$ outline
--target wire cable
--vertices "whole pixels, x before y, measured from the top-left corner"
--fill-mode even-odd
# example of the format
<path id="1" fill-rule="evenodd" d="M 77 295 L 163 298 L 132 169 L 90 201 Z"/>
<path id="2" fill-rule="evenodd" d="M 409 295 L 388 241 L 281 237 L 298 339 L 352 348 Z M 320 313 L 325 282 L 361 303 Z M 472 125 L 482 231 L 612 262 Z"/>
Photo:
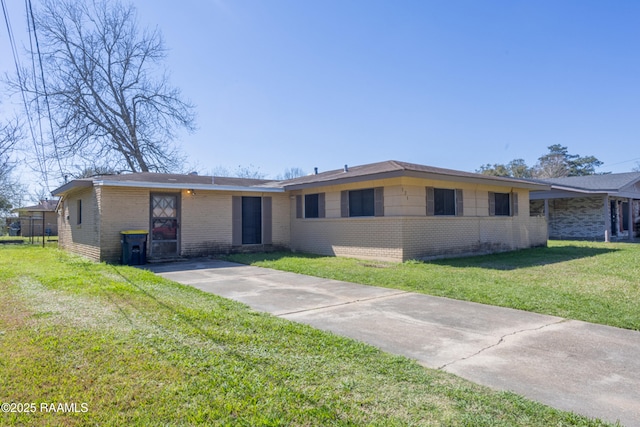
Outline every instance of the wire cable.
<path id="1" fill-rule="evenodd" d="M 57 162 L 61 178 L 64 174 L 60 160 L 57 143 L 56 135 L 54 131 L 54 127 L 53 122 L 49 100 L 46 84 L 41 52 L 40 50 L 36 27 L 36 23 L 32 7 L 32 3 L 31 0 L 26 0 L 28 4 L 28 15 L 30 18 L 31 23 L 29 24 L 30 28 L 32 25 L 34 39 L 35 41 L 42 84 L 45 103 L 51 132 L 51 136 L 53 144 L 55 158 Z M 33 49 L 31 49 L 32 59 L 33 61 Z M 35 64 L 34 66 L 34 76 L 35 74 Z M 36 86 L 36 93 L 37 91 L 37 84 Z M 31 36 L 30 38 L 30 44 L 31 42 Z"/>
<path id="2" fill-rule="evenodd" d="M 46 167 L 44 164 L 43 158 L 41 158 L 36 140 L 36 134 L 34 130 L 33 120 L 30 113 L 23 83 L 21 72 L 21 67 L 14 37 L 5 0 L 0 0 L 2 6 L 5 23 L 8 35 L 15 67 L 16 67 L 16 73 L 21 94 L 24 105 L 28 123 L 29 130 L 34 144 L 34 148 L 36 152 L 36 159 L 43 179 L 48 188 L 50 188 L 46 171 Z"/>

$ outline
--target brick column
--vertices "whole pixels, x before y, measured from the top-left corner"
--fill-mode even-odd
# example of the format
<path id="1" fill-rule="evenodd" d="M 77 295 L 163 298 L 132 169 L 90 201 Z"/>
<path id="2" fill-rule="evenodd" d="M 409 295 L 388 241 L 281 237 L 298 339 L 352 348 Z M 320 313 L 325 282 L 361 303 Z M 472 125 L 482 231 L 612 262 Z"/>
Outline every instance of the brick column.
<path id="1" fill-rule="evenodd" d="M 549 238 L 549 199 L 545 198 L 544 201 L 544 214 L 547 226 L 547 241 Z"/>
<path id="2" fill-rule="evenodd" d="M 611 216 L 609 203 L 609 199 L 608 195 L 605 194 L 603 197 L 604 205 L 604 213 L 605 225 L 604 236 L 605 242 L 610 242 L 611 230 Z"/>
<path id="3" fill-rule="evenodd" d="M 629 197 L 628 202 L 628 237 L 629 241 L 634 239 L 633 232 L 634 225 L 633 210 L 633 199 Z"/>

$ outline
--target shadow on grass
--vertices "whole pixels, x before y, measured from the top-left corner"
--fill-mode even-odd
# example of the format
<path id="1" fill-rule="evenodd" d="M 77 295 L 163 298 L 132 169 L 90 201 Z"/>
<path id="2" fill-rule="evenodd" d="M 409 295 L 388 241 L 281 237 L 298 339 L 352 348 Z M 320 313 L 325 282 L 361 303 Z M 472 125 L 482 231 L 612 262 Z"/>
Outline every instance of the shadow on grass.
<path id="1" fill-rule="evenodd" d="M 574 245 L 566 246 L 533 248 L 501 253 L 455 258 L 450 258 L 427 261 L 408 261 L 408 263 L 438 265 L 463 268 L 481 268 L 506 271 L 538 266 L 542 266 L 598 256 L 619 251 L 615 248 L 602 248 Z M 302 253 L 282 252 L 267 253 L 237 254 L 224 257 L 229 261 L 247 264 L 262 261 L 276 261 L 286 258 L 302 258 L 306 259 L 325 258 L 332 258 L 331 256 Z M 388 265 L 385 263 L 368 262 L 362 265 L 366 267 L 377 268 Z M 394 263 L 389 263 L 390 267 Z"/>
<path id="2" fill-rule="evenodd" d="M 141 269 L 150 271 L 154 273 L 162 273 L 199 270 L 225 268 L 238 267 L 242 265 L 233 262 L 215 258 L 207 257 L 200 257 L 196 258 L 176 260 L 171 260 L 164 262 L 150 262 L 146 264 L 133 266 Z"/>
<path id="3" fill-rule="evenodd" d="M 133 266 L 141 269 L 150 271 L 154 273 L 163 273 L 187 271 L 241 267 L 260 261 L 271 261 L 289 257 L 300 258 L 314 258 L 327 257 L 319 255 L 279 251 L 277 252 L 267 252 L 245 253 L 204 257 L 186 258 L 178 260 L 174 260 L 147 262 L 147 264 Z"/>
<path id="4" fill-rule="evenodd" d="M 459 258 L 455 258 L 430 261 L 427 263 L 438 265 L 457 267 L 472 267 L 499 270 L 512 270 L 531 267 L 548 265 L 597 256 L 619 251 L 614 248 L 600 248 L 568 245 L 570 246 L 534 248 L 502 253 Z"/>
<path id="5" fill-rule="evenodd" d="M 481 268 L 506 271 L 538 266 L 542 266 L 598 256 L 619 251 L 615 248 L 603 248 L 575 245 L 533 248 L 501 253 L 425 261 L 408 260 L 408 263 L 437 265 L 464 268 Z M 276 252 L 242 253 L 223 256 L 219 258 L 202 258 L 163 264 L 149 264 L 140 267 L 156 273 L 180 271 L 189 271 L 213 268 L 227 268 L 253 264 L 262 261 L 279 261 L 286 258 L 299 259 L 330 259 L 336 257 L 297 252 L 276 251 Z M 359 265 L 373 268 L 390 267 L 397 264 L 392 263 L 374 262 L 367 261 Z"/>

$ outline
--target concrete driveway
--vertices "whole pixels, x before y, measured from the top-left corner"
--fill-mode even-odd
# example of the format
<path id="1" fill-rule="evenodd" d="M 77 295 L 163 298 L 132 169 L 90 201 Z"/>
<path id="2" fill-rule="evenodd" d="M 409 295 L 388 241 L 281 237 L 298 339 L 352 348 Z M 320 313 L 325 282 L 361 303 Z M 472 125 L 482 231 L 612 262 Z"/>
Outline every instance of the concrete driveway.
<path id="1" fill-rule="evenodd" d="M 388 289 L 336 281 L 207 259 L 167 264 L 148 265 L 148 269 L 166 278 L 244 303 L 255 309 L 369 343 L 391 353 L 407 356 L 430 368 L 440 369 L 495 389 L 508 390 L 557 408 L 612 422 L 619 421 L 626 426 L 640 426 L 640 332 L 626 330 L 515 310 Z"/>

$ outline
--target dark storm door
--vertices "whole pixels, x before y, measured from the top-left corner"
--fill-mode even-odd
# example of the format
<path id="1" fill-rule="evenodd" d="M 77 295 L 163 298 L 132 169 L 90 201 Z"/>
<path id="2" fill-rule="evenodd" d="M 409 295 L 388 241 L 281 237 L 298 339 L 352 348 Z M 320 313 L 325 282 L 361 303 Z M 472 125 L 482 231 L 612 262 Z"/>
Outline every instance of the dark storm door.
<path id="1" fill-rule="evenodd" d="M 629 203 L 624 201 L 621 205 L 622 213 L 621 217 L 622 216 L 621 220 L 622 220 L 621 228 L 624 232 L 629 230 Z"/>
<path id="2" fill-rule="evenodd" d="M 242 197 L 242 244 L 262 244 L 262 197 Z"/>
<path id="3" fill-rule="evenodd" d="M 150 256 L 156 258 L 169 258 L 178 256 L 179 228 L 179 198 L 178 194 L 164 193 L 152 193 L 150 200 L 150 227 L 151 231 L 149 236 L 150 240 Z"/>
<path id="4" fill-rule="evenodd" d="M 618 226 L 617 221 L 618 217 L 617 212 L 617 202 L 615 201 L 611 201 L 610 204 L 611 227 L 611 232 L 614 236 L 618 234 L 618 229 L 617 231 Z"/>

